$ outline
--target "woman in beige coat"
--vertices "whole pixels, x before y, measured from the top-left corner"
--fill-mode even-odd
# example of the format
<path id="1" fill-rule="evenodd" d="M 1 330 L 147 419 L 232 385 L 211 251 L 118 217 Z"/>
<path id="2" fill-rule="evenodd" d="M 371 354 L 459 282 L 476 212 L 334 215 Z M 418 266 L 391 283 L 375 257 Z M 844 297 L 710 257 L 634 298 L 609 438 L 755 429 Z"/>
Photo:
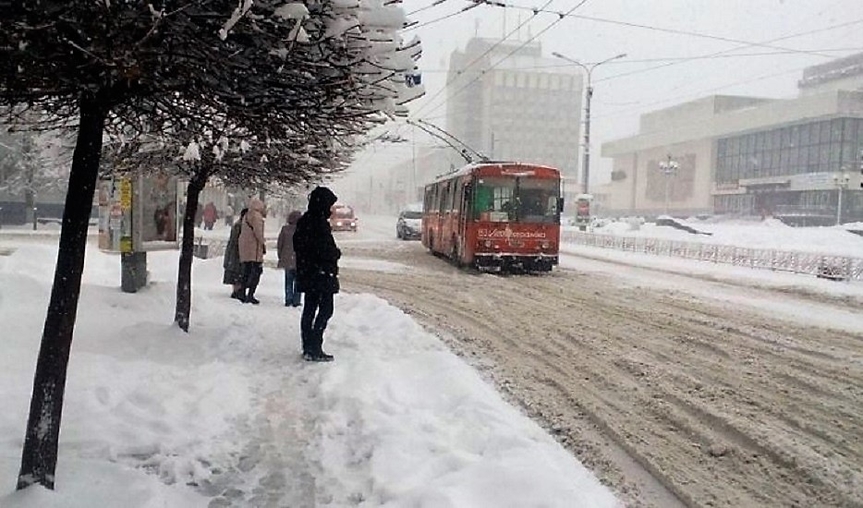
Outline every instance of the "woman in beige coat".
<path id="1" fill-rule="evenodd" d="M 243 268 L 243 287 L 239 299 L 245 303 L 259 304 L 259 300 L 255 298 L 254 294 L 259 283 L 262 272 L 263 258 L 265 253 L 264 222 L 265 211 L 263 202 L 256 198 L 250 201 L 249 210 L 242 222 L 238 243 L 240 261 Z"/>

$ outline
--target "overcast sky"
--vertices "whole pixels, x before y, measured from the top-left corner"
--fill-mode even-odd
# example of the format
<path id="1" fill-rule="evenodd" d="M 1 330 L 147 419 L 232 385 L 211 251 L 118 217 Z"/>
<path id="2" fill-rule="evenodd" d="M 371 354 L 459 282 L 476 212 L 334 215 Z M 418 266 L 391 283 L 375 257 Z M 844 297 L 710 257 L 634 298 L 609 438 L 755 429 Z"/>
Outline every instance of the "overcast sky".
<path id="1" fill-rule="evenodd" d="M 541 42 L 544 57 L 555 51 L 582 62 L 596 62 L 624 52 L 627 58 L 603 65 L 593 72 L 594 95 L 591 126 L 595 184 L 607 180 L 610 163 L 599 160 L 599 147 L 604 142 L 636 133 L 639 114 L 712 94 L 729 94 L 787 98 L 797 95 L 796 83 L 805 67 L 863 51 L 863 3 L 859 0 L 592 0 L 502 0 L 509 8 L 483 5 L 445 19 L 471 3 L 467 0 L 446 0 L 432 8 L 433 0 L 408 0 L 403 7 L 421 26 L 403 32 L 406 40 L 416 34 L 422 38 L 424 53 L 419 63 L 427 90 L 426 97 L 411 104 L 412 115 L 445 126 L 444 85 L 451 52 L 464 47 L 472 36 L 500 38 L 531 17 L 523 29 L 509 36 L 508 40 L 525 41 L 532 37 Z M 374 156 L 364 154 L 358 158 L 358 168 L 379 167 L 379 157 L 388 151 L 385 145 L 376 147 Z M 531 8 L 552 12 L 533 15 Z M 567 13 L 582 4 L 561 20 L 557 13 Z M 691 32 L 691 34 L 671 33 L 662 30 Z"/>

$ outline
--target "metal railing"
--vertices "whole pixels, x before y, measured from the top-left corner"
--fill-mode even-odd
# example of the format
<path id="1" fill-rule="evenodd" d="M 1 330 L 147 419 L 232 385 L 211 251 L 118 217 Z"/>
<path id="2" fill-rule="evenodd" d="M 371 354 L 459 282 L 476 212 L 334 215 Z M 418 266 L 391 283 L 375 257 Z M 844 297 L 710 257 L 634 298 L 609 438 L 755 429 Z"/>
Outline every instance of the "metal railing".
<path id="1" fill-rule="evenodd" d="M 863 280 L 863 258 L 772 249 L 761 249 L 736 246 L 638 237 L 631 237 L 571 231 L 563 231 L 561 235 L 561 242 L 587 246 L 674 257 L 754 268 L 814 275 L 818 277 L 836 280 Z"/>

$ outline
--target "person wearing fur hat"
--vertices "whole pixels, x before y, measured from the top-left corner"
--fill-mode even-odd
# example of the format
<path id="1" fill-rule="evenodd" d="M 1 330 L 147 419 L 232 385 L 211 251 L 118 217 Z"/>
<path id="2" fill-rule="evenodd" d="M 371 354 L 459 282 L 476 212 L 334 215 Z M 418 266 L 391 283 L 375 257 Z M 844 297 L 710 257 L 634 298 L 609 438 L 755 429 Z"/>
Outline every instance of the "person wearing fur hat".
<path id="1" fill-rule="evenodd" d="M 296 262 L 293 244 L 293 236 L 296 229 L 296 223 L 302 215 L 302 212 L 295 210 L 289 213 L 287 217 L 287 222 L 282 227 L 277 241 L 278 267 L 285 269 L 285 306 L 299 307 L 301 304 L 301 294 L 296 288 Z"/>
<path id="2" fill-rule="evenodd" d="M 338 263 L 341 253 L 336 245 L 328 219 L 331 213 L 331 208 L 337 201 L 336 195 L 328 188 L 318 186 L 310 193 L 307 210 L 298 221 L 293 237 L 293 244 L 296 257 L 297 281 L 298 290 L 306 295 L 301 320 L 301 331 L 303 358 L 308 361 L 332 361 L 333 357 L 322 350 L 323 334 L 334 309 L 333 295 L 339 292 Z"/>
<path id="3" fill-rule="evenodd" d="M 249 203 L 249 209 L 242 222 L 241 230 L 238 241 L 239 255 L 243 268 L 243 286 L 240 301 L 256 305 L 260 303 L 255 297 L 255 292 L 259 283 L 262 272 L 263 259 L 265 252 L 264 223 L 265 205 L 260 199 L 254 198 Z"/>

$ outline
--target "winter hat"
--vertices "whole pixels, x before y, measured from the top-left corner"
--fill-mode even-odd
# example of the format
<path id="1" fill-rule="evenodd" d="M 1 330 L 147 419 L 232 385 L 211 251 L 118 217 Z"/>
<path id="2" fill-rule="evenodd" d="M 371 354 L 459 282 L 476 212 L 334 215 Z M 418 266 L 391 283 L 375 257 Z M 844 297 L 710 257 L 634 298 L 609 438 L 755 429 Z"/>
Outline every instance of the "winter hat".
<path id="1" fill-rule="evenodd" d="M 298 211 L 299 210 L 295 210 L 290 212 L 287 218 L 288 225 L 289 224 L 296 224 L 302 215 L 302 212 Z"/>
<path id="2" fill-rule="evenodd" d="M 337 197 L 331 190 L 326 187 L 318 186 L 310 194 L 309 196 L 308 211 L 324 212 L 329 212 L 330 208 L 337 202 Z"/>

